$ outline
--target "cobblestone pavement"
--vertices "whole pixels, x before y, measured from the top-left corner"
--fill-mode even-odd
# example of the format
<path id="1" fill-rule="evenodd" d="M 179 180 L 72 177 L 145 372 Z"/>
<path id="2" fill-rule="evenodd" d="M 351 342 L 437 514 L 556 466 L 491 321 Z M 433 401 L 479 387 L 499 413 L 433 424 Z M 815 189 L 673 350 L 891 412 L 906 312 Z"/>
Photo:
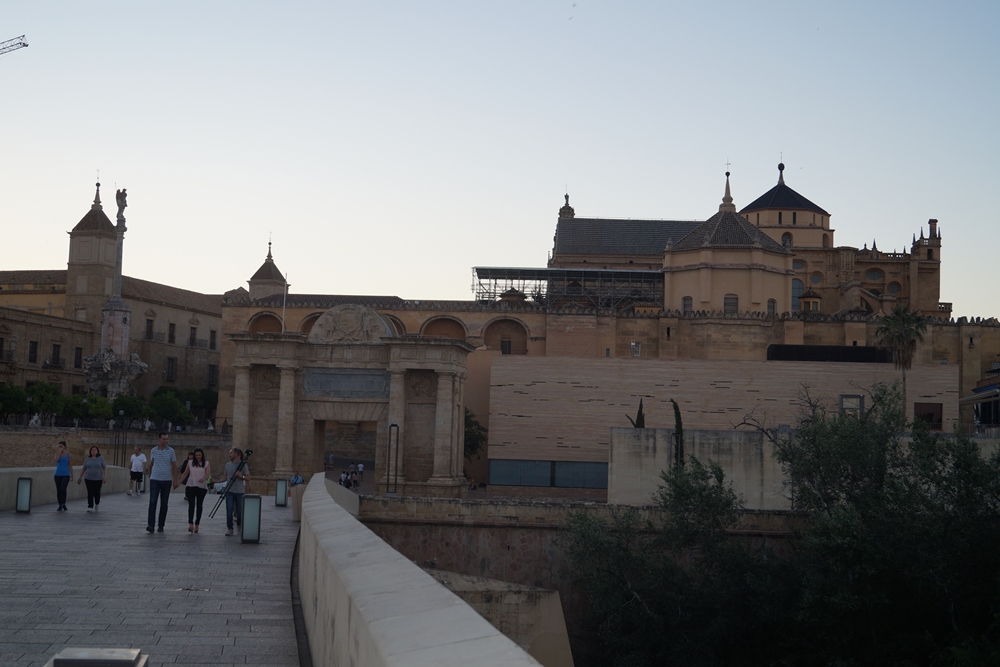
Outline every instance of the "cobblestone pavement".
<path id="1" fill-rule="evenodd" d="M 238 535 L 225 537 L 224 503 L 213 520 L 207 517 L 218 496 L 208 495 L 199 534 L 188 533 L 187 504 L 181 492 L 171 494 L 165 532 L 149 534 L 145 529 L 149 496 L 110 495 L 103 499 L 98 513 L 87 513 L 86 500 L 70 501 L 68 512 L 56 512 L 56 505 L 33 506 L 31 513 L 0 512 L 0 666 L 40 666 L 65 647 L 138 648 L 150 656 L 150 665 L 298 665 L 289 582 L 291 559 L 299 524 L 291 521 L 291 507 L 275 507 L 273 497 L 264 497 L 260 544 L 242 544 Z"/>

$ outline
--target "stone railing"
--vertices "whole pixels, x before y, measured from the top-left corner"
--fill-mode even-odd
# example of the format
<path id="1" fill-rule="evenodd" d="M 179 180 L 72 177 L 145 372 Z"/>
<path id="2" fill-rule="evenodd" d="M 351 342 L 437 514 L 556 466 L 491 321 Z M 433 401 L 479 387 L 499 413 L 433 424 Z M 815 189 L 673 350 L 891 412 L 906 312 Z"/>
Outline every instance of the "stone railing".
<path id="1" fill-rule="evenodd" d="M 540 664 L 494 627 L 462 600 L 384 542 L 335 501 L 327 489 L 323 473 L 316 474 L 306 489 L 303 501 L 299 562 L 299 584 L 303 614 L 314 665 L 363 665 L 373 667 L 422 664 L 488 667 L 496 665 L 517 666 Z"/>
<path id="2" fill-rule="evenodd" d="M 32 485 L 31 502 L 32 507 L 56 503 L 56 490 L 53 478 L 54 466 L 45 467 L 13 468 L 0 468 L 0 511 L 15 509 L 17 481 L 19 477 L 29 477 L 33 479 Z M 107 466 L 107 482 L 102 489 L 102 495 L 113 493 L 123 493 L 128 489 L 129 473 L 124 467 Z M 76 484 L 74 478 L 67 488 L 67 500 L 85 499 L 88 495 L 85 484 Z M 75 477 L 79 476 L 80 466 L 74 466 Z"/>

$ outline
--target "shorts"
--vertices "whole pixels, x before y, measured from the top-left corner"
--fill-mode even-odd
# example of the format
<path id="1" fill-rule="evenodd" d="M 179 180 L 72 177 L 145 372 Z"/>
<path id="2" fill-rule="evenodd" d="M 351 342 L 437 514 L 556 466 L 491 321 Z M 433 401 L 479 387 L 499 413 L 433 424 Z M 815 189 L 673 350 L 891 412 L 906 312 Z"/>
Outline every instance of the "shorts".
<path id="1" fill-rule="evenodd" d="M 130 480 L 133 481 L 141 482 L 143 478 L 143 472 L 130 471 Z"/>

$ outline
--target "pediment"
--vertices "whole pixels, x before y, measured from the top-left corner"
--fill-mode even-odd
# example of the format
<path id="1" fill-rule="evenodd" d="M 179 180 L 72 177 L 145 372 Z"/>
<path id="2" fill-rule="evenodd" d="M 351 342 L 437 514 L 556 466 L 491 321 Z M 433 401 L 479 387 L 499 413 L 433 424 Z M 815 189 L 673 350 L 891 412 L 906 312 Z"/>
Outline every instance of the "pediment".
<path id="1" fill-rule="evenodd" d="M 342 304 L 328 310 L 316 320 L 308 338 L 308 343 L 319 344 L 381 344 L 384 337 L 395 337 L 394 329 L 378 312 L 359 304 Z"/>

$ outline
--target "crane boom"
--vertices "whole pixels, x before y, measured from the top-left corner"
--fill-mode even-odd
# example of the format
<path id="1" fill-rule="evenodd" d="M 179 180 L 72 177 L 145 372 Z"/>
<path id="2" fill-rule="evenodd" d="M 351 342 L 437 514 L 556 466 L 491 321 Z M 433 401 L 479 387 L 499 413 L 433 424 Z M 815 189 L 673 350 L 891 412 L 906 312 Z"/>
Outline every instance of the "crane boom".
<path id="1" fill-rule="evenodd" d="M 0 42 L 0 55 L 22 48 L 29 46 L 24 40 L 25 35 L 23 35 L 12 39 Z"/>

